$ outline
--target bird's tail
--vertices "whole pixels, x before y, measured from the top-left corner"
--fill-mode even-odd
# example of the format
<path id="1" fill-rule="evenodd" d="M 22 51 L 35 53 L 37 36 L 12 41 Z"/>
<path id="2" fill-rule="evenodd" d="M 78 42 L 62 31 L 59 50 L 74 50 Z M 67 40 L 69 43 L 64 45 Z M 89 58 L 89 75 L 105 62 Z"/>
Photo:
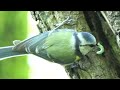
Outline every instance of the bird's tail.
<path id="1" fill-rule="evenodd" d="M 20 55 L 25 55 L 27 53 L 23 52 L 24 53 L 20 52 L 17 52 L 12 50 L 12 48 L 15 46 L 9 46 L 5 47 L 0 47 L 0 60 L 2 60 L 8 58 L 14 57 Z"/>

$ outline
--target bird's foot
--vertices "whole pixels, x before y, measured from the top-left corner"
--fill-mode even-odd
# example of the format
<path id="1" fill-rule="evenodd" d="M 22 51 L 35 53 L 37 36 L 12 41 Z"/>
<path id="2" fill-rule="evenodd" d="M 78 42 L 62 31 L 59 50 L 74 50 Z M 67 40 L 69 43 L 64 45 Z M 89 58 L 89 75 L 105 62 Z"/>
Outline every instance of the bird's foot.
<path id="1" fill-rule="evenodd" d="M 78 63 L 79 63 L 79 68 L 83 70 L 85 70 L 89 69 L 92 63 L 89 59 L 89 57 L 87 56 L 85 56 L 82 58 L 81 59 Z"/>

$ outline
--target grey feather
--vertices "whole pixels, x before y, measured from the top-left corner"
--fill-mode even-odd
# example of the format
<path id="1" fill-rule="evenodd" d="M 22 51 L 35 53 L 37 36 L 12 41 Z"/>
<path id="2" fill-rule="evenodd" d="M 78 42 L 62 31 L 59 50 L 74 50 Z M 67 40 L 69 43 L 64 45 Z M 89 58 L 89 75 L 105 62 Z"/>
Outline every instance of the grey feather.
<path id="1" fill-rule="evenodd" d="M 13 51 L 12 48 L 15 46 L 8 46 L 6 47 L 1 47 L 0 50 L 0 60 L 2 60 L 8 58 L 22 55 L 27 54 L 24 52 L 21 53 Z"/>

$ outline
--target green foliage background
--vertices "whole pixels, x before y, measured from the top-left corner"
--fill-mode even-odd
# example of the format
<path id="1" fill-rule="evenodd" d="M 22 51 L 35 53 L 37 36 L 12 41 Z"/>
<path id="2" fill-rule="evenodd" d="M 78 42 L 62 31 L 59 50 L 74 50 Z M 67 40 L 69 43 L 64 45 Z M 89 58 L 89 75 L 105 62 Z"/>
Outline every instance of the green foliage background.
<path id="1" fill-rule="evenodd" d="M 22 40 L 26 38 L 27 34 L 27 13 L 29 12 L 25 11 L 0 11 L 0 47 L 7 46 L 8 46 L 12 45 L 12 41 L 15 40 Z M 27 58 L 26 56 L 22 56 L 20 57 L 16 57 L 0 61 L 0 78 L 11 79 L 21 79 L 19 78 L 25 79 L 23 78 L 28 78 L 29 71 L 29 67 L 27 63 Z"/>

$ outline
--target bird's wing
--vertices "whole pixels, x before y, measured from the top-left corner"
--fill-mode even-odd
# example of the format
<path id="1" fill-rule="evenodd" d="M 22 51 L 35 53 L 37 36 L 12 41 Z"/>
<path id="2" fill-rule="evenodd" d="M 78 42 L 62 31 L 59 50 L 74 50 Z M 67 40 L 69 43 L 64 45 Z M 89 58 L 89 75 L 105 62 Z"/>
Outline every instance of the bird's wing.
<path id="1" fill-rule="evenodd" d="M 75 58 L 75 50 L 72 49 L 73 45 L 71 41 L 71 36 L 72 38 L 73 33 L 69 31 L 70 32 L 64 31 L 61 31 L 52 33 L 50 36 L 49 35 L 43 43 L 39 43 L 36 48 L 36 51 L 40 57 L 42 57 L 50 61 L 53 61 L 59 63 L 64 63 L 62 64 L 72 62 Z"/>
<path id="2" fill-rule="evenodd" d="M 30 38 L 22 41 L 13 48 L 14 51 L 24 52 L 31 53 L 35 53 L 36 46 L 39 44 L 42 44 L 44 41 L 48 36 L 48 33 L 50 32 L 47 32 L 40 34 Z"/>

